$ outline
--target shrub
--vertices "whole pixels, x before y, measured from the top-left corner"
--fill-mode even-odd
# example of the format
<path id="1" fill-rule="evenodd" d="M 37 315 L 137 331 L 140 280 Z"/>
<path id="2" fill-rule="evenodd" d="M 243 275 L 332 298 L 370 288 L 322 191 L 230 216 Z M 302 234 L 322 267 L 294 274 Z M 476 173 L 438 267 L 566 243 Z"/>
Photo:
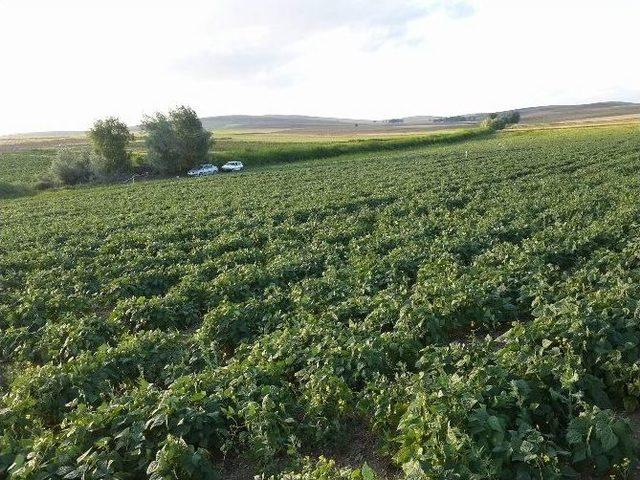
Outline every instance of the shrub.
<path id="1" fill-rule="evenodd" d="M 66 185 L 73 185 L 89 181 L 93 177 L 92 168 L 92 164 L 94 164 L 96 155 L 87 149 L 77 150 L 72 150 L 68 148 L 61 148 L 58 152 L 51 164 L 50 169 L 51 176 L 60 183 Z"/>
<path id="2" fill-rule="evenodd" d="M 129 174 L 133 170 L 129 161 L 127 161 L 126 168 L 123 164 L 120 167 L 116 168 L 113 162 L 101 155 L 91 152 L 90 155 L 90 170 L 94 179 L 106 181 L 115 180 Z"/>
<path id="3" fill-rule="evenodd" d="M 97 155 L 92 163 L 95 173 L 101 176 L 113 176 L 130 170 L 131 164 L 127 150 L 127 146 L 133 138 L 126 124 L 114 117 L 110 117 L 103 120 L 96 121 L 89 132 L 89 136 L 94 150 Z"/>
<path id="4" fill-rule="evenodd" d="M 148 151 L 148 158 L 151 165 L 159 172 L 165 174 L 176 174 L 181 173 L 199 164 L 207 161 L 208 152 L 211 142 L 211 133 L 204 129 L 195 111 L 188 107 L 183 106 L 171 111 L 167 115 L 160 113 L 145 117 L 142 123 L 142 128 L 147 134 L 145 141 Z"/>

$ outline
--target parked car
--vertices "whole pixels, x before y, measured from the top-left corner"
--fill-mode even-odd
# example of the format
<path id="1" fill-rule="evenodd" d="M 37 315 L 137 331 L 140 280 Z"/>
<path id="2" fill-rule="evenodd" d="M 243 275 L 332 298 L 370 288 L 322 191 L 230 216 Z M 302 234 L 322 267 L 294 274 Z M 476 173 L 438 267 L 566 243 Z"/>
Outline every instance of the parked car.
<path id="1" fill-rule="evenodd" d="M 187 174 L 190 176 L 204 176 L 213 174 L 218 173 L 219 170 L 217 166 L 210 164 L 203 164 L 196 168 L 189 170 Z"/>
<path id="2" fill-rule="evenodd" d="M 230 161 L 226 163 L 220 168 L 224 171 L 229 172 L 234 172 L 241 171 L 244 167 L 244 165 L 239 161 Z"/>

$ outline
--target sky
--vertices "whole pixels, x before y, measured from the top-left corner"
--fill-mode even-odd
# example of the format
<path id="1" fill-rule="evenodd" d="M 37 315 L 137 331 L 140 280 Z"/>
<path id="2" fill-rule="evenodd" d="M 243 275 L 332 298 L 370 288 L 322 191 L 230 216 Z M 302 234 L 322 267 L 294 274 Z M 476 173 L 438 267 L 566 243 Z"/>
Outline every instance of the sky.
<path id="1" fill-rule="evenodd" d="M 640 0 L 107 0 L 0 0 L 0 135 L 21 132 L 86 129 L 98 118 L 116 115 L 131 125 L 139 123 L 143 115 L 185 104 L 194 108 L 200 116 L 239 114 L 296 114 L 362 119 L 383 119 L 416 115 L 450 115 L 554 104 L 572 104 L 611 100 L 640 101 L 639 25 Z"/>

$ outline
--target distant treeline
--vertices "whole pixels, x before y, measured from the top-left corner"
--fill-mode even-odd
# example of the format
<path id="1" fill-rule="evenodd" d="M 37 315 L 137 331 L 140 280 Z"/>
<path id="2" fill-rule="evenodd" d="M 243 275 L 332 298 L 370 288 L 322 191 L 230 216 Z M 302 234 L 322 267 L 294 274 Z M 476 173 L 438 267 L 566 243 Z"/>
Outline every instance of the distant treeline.
<path id="1" fill-rule="evenodd" d="M 482 120 L 482 117 L 476 114 L 471 115 L 463 115 L 448 117 L 435 118 L 432 123 L 441 124 L 451 124 L 465 122 L 477 122 Z"/>
<path id="2" fill-rule="evenodd" d="M 485 126 L 490 120 L 495 120 L 499 118 L 501 122 L 505 122 L 502 128 L 510 124 L 514 124 L 520 122 L 520 113 L 516 110 L 504 112 L 487 114 L 478 114 L 462 115 L 446 117 L 435 118 L 432 123 L 441 124 L 452 124 L 466 122 L 485 122 Z"/>

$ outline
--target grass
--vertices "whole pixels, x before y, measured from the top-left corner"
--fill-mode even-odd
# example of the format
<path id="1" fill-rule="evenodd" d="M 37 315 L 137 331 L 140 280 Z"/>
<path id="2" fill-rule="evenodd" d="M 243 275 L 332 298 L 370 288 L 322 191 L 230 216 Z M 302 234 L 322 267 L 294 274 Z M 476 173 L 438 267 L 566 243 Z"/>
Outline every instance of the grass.
<path id="1" fill-rule="evenodd" d="M 223 163 L 229 160 L 239 160 L 248 166 L 254 166 L 281 163 L 291 163 L 305 160 L 325 158 L 348 154 L 375 152 L 395 151 L 437 144 L 447 144 L 485 136 L 490 134 L 489 129 L 479 128 L 450 131 L 442 133 L 432 133 L 425 135 L 398 135 L 390 137 L 376 138 L 342 138 L 328 141 L 324 139 L 320 140 L 316 137 L 309 138 L 304 141 L 283 141 L 280 137 L 275 141 L 269 139 L 268 135 L 258 141 L 252 140 L 246 140 L 246 135 L 242 136 L 242 141 L 235 137 L 226 137 L 215 145 L 213 156 L 215 163 Z"/>

